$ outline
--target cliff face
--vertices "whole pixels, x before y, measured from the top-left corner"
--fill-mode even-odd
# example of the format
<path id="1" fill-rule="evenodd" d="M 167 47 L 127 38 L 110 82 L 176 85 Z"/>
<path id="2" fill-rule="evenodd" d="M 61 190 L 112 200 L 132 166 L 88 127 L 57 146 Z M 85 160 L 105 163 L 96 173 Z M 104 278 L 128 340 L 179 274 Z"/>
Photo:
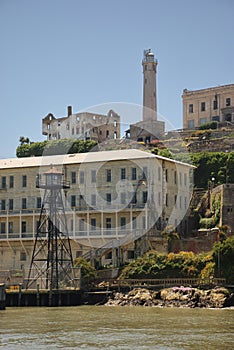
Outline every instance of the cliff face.
<path id="1" fill-rule="evenodd" d="M 208 308 L 222 308 L 232 306 L 234 306 L 234 294 L 229 292 L 226 288 L 221 287 L 217 287 L 213 289 L 203 290 L 195 288 L 187 287 L 174 287 L 172 288 L 163 289 L 160 291 L 154 291 L 142 288 L 138 288 L 134 289 L 126 294 L 116 293 L 113 299 L 109 299 L 105 305 L 110 306 L 148 306 L 171 307 L 188 307 L 193 308 L 197 307 Z"/>

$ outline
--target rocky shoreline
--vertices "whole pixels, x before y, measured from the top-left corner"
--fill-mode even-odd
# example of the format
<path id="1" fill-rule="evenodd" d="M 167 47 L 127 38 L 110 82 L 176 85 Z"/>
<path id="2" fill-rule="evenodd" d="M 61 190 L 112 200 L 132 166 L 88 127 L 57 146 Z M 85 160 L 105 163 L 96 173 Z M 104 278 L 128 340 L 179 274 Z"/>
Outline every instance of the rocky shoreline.
<path id="1" fill-rule="evenodd" d="M 144 288 L 136 288 L 125 294 L 124 293 L 116 292 L 113 297 L 109 299 L 105 305 L 108 306 L 146 306 L 169 307 L 205 308 L 222 308 L 234 306 L 234 293 L 232 293 L 227 289 L 223 287 L 216 287 L 208 290 L 190 287 L 182 287 L 175 287 L 163 289 L 159 291 L 155 291 Z"/>

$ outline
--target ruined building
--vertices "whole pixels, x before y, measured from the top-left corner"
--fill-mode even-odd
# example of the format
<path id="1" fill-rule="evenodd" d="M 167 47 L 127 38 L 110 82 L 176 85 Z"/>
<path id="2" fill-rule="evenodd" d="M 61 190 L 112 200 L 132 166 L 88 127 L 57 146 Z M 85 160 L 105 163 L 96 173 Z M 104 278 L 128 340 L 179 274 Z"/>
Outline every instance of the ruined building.
<path id="1" fill-rule="evenodd" d="M 94 140 L 100 143 L 105 141 L 109 139 L 115 139 L 120 138 L 120 116 L 111 109 L 106 115 L 92 113 L 88 112 L 72 113 L 72 107 L 68 105 L 67 113 L 67 117 L 57 118 L 52 114 L 50 112 L 42 121 L 42 134 L 47 136 L 47 140 L 55 140 L 68 138 L 69 139 Z"/>

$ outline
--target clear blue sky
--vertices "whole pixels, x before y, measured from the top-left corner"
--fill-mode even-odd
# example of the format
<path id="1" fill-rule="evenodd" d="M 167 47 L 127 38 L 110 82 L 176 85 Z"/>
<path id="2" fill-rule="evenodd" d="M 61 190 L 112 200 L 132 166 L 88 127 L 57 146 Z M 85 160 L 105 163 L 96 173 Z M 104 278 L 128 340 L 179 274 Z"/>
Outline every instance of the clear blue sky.
<path id="1" fill-rule="evenodd" d="M 174 128 L 180 128 L 182 124 L 182 103 L 181 96 L 184 88 L 197 89 L 213 86 L 234 83 L 234 0 L 228 0 L 117 0 L 0 0 L 0 40 L 1 44 L 0 67 L 0 115 L 1 119 L 0 138 L 0 158 L 15 157 L 15 150 L 19 143 L 19 136 L 29 137 L 33 142 L 46 139 L 41 133 L 41 119 L 50 112 L 57 117 L 65 116 L 68 104 L 73 106 L 73 111 L 77 112 L 90 106 L 112 102 L 122 102 L 142 105 L 142 71 L 141 62 L 144 49 L 151 48 L 158 60 L 157 89 L 158 111 L 170 121 Z"/>

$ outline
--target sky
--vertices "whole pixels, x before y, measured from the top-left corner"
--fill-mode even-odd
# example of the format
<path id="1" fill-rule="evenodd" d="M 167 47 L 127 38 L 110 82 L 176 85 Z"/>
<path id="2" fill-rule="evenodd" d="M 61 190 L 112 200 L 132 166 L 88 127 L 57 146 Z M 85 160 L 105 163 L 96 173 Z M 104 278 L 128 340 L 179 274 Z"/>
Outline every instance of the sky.
<path id="1" fill-rule="evenodd" d="M 234 83 L 234 0 L 228 0 L 92 0 L 0 0 L 0 41 L 1 45 L 0 64 L 0 158 L 13 158 L 21 136 L 29 137 L 30 141 L 41 141 L 47 139 L 42 134 L 42 118 L 52 112 L 56 118 L 66 116 L 68 105 L 72 105 L 74 113 L 88 109 L 92 106 L 116 103 L 141 105 L 143 100 L 143 77 L 141 63 L 144 49 L 151 49 L 158 61 L 157 76 L 157 97 L 158 111 L 171 125 L 170 129 L 182 128 L 182 94 L 184 88 L 193 90 Z M 121 114 L 121 122 L 128 123 L 125 116 Z"/>

